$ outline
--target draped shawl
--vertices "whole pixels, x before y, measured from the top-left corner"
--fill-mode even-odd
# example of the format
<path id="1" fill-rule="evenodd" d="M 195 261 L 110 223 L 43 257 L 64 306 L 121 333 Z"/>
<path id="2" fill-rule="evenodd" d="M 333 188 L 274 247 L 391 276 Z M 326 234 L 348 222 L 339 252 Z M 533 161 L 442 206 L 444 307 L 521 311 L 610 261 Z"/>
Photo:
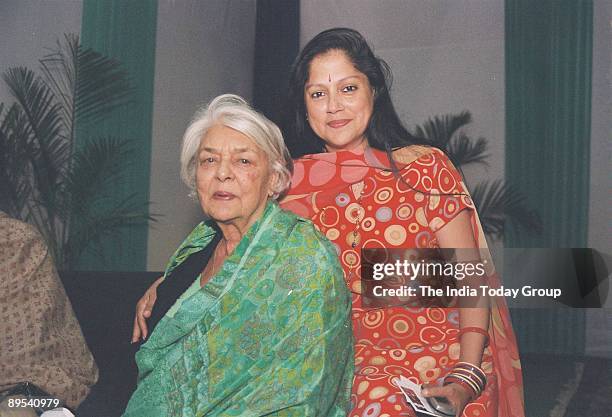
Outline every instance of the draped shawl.
<path id="1" fill-rule="evenodd" d="M 207 284 L 175 306 L 163 317 L 136 356 L 139 372 L 138 386 L 127 407 L 124 417 L 217 416 L 345 416 L 349 406 L 350 385 L 353 373 L 353 346 L 350 319 L 350 297 L 342 278 L 342 271 L 333 247 L 309 222 L 281 209 L 274 203 L 268 203 L 264 214 L 249 230 L 215 276 Z M 197 226 L 175 252 L 166 270 L 166 276 L 191 255 L 208 245 L 216 232 L 209 222 Z"/>

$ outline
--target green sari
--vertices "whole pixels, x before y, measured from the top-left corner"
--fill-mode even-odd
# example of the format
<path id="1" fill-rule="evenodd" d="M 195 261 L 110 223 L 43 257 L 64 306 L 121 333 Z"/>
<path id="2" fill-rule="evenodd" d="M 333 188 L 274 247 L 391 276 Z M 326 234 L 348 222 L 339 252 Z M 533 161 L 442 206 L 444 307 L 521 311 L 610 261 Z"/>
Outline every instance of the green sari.
<path id="1" fill-rule="evenodd" d="M 350 299 L 334 247 L 314 227 L 312 223 L 280 209 L 276 203 L 268 203 L 263 216 L 250 228 L 234 251 L 225 261 L 220 271 L 203 287 L 188 295 L 184 294 L 158 324 L 136 355 L 139 372 L 138 386 L 131 398 L 123 417 L 262 416 L 345 416 L 349 406 L 353 369 L 353 344 L 350 317 Z M 166 271 L 166 276 L 192 254 L 207 246 L 217 232 L 205 222 L 197 226 L 173 255 Z"/>

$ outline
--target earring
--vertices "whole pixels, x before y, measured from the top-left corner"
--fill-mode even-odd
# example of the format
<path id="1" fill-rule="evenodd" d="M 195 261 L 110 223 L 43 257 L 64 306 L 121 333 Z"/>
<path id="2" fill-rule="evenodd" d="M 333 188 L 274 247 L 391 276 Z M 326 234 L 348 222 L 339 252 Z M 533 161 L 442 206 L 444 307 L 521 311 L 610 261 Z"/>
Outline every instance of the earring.
<path id="1" fill-rule="evenodd" d="M 307 113 L 306 112 L 305 118 L 308 122 L 309 118 L 309 117 Z"/>

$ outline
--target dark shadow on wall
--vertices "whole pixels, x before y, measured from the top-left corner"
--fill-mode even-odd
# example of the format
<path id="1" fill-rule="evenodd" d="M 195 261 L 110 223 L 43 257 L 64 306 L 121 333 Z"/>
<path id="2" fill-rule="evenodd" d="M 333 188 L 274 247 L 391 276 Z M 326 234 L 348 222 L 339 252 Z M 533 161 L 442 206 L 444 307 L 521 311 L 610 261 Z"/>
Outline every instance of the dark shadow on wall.
<path id="1" fill-rule="evenodd" d="M 253 101 L 254 107 L 276 123 L 280 123 L 283 102 L 281 98 L 286 96 L 290 66 L 299 52 L 300 0 L 257 0 L 255 47 L 254 68 Z"/>

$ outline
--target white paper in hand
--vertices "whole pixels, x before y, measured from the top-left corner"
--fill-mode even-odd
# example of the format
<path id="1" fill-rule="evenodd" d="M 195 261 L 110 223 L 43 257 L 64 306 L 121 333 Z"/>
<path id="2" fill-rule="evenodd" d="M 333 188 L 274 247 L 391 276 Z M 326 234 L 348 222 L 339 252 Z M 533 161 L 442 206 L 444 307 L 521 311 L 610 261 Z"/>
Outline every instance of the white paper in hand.
<path id="1" fill-rule="evenodd" d="M 445 417 L 447 416 L 438 412 L 430 405 L 426 397 L 423 396 L 421 392 L 421 387 L 404 376 L 399 376 L 395 382 L 405 396 L 407 402 L 411 405 L 418 417 L 424 416 Z"/>

